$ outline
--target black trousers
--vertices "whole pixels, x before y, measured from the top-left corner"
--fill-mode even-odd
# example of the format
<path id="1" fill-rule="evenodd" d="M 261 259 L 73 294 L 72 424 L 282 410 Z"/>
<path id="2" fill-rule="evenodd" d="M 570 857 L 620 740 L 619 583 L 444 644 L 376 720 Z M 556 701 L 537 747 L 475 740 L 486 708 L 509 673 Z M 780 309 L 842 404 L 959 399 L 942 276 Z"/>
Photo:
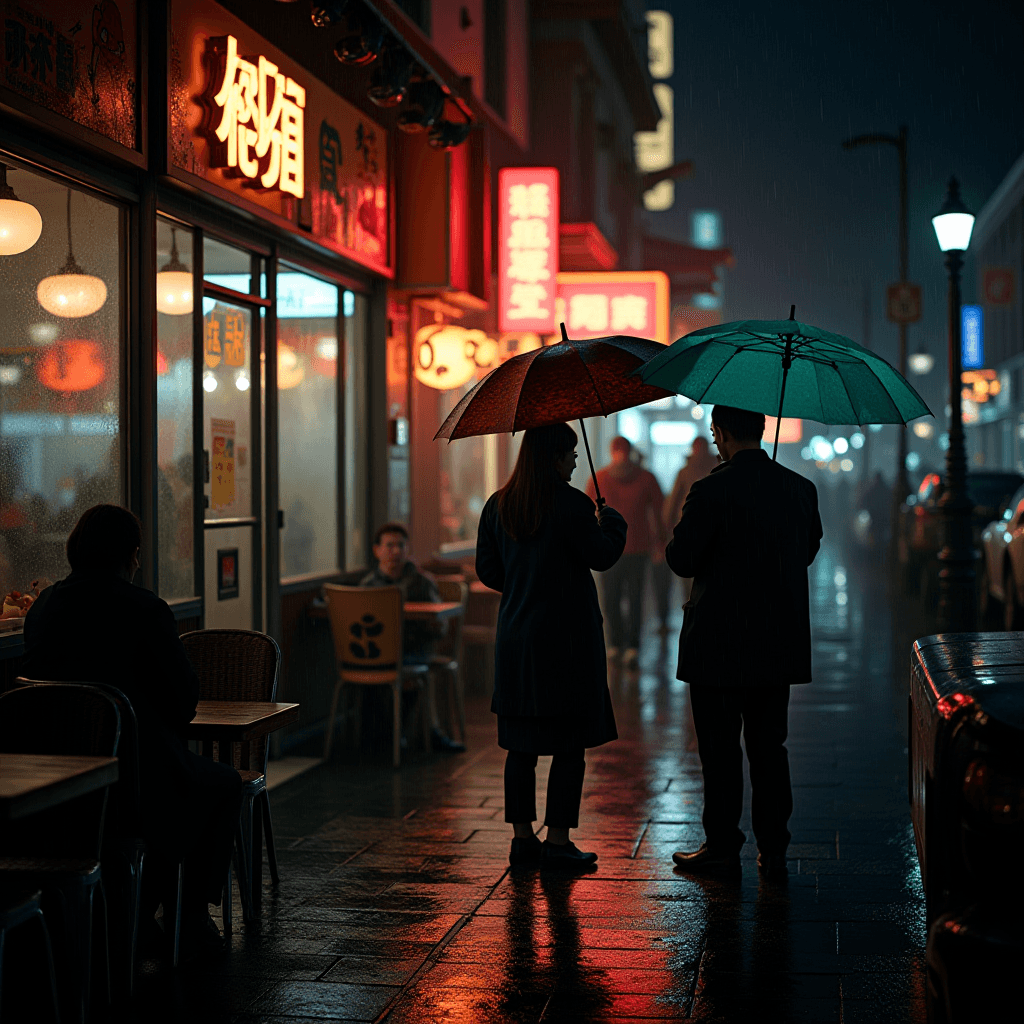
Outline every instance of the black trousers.
<path id="1" fill-rule="evenodd" d="M 195 784 L 190 786 L 173 805 L 163 809 L 173 823 L 177 832 L 175 846 L 183 852 L 183 915 L 205 914 L 208 903 L 219 904 L 232 854 L 235 831 L 239 818 L 242 785 L 240 775 L 231 765 L 190 753 L 189 758 L 194 760 Z M 146 912 L 152 914 L 159 902 L 171 907 L 176 889 L 177 863 L 158 839 L 150 840 L 148 836 L 144 875 L 144 901 Z"/>
<path id="2" fill-rule="evenodd" d="M 577 828 L 585 768 L 584 750 L 580 749 L 577 753 L 557 753 L 553 755 L 548 781 L 545 825 L 557 828 Z M 505 822 L 518 824 L 536 821 L 536 766 L 539 755 L 511 750 L 507 752 L 504 772 Z"/>
<path id="3" fill-rule="evenodd" d="M 614 647 L 639 648 L 642 625 L 642 604 L 646 567 L 650 558 L 646 553 L 622 554 L 617 563 L 601 575 L 603 603 L 603 611 L 608 621 L 609 644 Z M 622 608 L 624 601 L 627 609 L 624 615 Z"/>
<path id="4" fill-rule="evenodd" d="M 760 852 L 768 854 L 784 853 L 791 838 L 787 825 L 793 806 L 787 747 L 789 686 L 720 687 L 713 685 L 689 685 L 689 694 L 704 782 L 703 823 L 708 847 L 729 854 L 740 850 L 746 838 L 739 826 L 743 803 L 742 753 L 740 747 L 741 728 L 749 765 L 752 828 Z"/>

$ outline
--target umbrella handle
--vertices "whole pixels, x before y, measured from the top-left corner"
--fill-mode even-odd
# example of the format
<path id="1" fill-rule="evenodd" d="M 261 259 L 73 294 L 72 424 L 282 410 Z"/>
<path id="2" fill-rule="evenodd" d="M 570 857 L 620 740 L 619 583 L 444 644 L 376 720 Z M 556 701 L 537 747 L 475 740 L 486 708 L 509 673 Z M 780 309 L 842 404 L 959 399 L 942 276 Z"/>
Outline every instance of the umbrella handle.
<path id="1" fill-rule="evenodd" d="M 784 397 L 787 379 L 792 359 L 791 352 L 792 338 L 787 338 L 785 351 L 782 362 L 783 370 L 783 376 L 780 391 L 780 399 L 776 425 L 776 429 L 773 454 L 772 459 L 776 462 L 779 441 Z M 793 311 L 791 311 L 791 319 L 793 315 Z"/>
<path id="2" fill-rule="evenodd" d="M 604 507 L 606 503 L 600 492 L 590 448 L 583 419 L 579 418 L 579 423 L 582 434 L 594 484 L 597 508 L 600 509 Z"/>

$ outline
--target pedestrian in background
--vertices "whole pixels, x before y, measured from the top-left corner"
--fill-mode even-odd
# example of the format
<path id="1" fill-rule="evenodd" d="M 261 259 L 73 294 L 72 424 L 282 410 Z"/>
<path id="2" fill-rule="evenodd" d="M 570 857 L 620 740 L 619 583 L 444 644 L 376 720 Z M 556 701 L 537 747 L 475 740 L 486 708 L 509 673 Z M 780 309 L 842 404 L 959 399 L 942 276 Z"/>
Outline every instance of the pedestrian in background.
<path id="1" fill-rule="evenodd" d="M 620 510 L 630 528 L 623 554 L 614 567 L 605 574 L 602 581 L 603 606 L 608 622 L 609 644 L 607 654 L 610 659 L 621 655 L 624 667 L 637 665 L 643 620 L 642 615 L 643 587 L 652 549 L 663 545 L 664 535 L 661 520 L 663 495 L 655 476 L 631 460 L 632 445 L 626 437 L 616 436 L 610 443 L 611 463 L 597 473 L 598 486 L 605 500 Z M 591 498 L 595 497 L 594 482 L 589 480 L 586 491 Z"/>
<path id="2" fill-rule="evenodd" d="M 694 440 L 686 463 L 680 468 L 670 493 L 663 504 L 662 521 L 666 536 L 670 535 L 675 525 L 679 520 L 686 497 L 692 484 L 708 475 L 719 463 L 718 458 L 711 453 L 709 443 L 705 437 L 697 436 Z M 682 581 L 684 604 L 689 598 L 693 579 L 685 578 Z"/>
<path id="3" fill-rule="evenodd" d="M 607 683 L 607 669 L 600 612 L 592 570 L 606 571 L 616 564 L 626 543 L 627 523 L 617 511 L 606 506 L 595 513 L 594 503 L 568 483 L 575 467 L 577 435 L 567 424 L 527 429 L 510 481 L 487 500 L 479 522 L 475 571 L 483 584 L 501 593 L 495 647 L 495 684 L 491 710 L 498 715 L 498 743 L 507 753 L 504 774 L 505 820 L 514 826 L 509 862 L 515 865 L 543 861 L 559 866 L 588 867 L 598 855 L 581 851 L 569 839 L 569 830 L 577 827 L 585 767 L 584 750 L 618 738 Z M 552 755 L 545 818 L 547 836 L 543 845 L 533 832 L 536 817 L 535 774 L 538 755 Z"/>
<path id="4" fill-rule="evenodd" d="M 707 841 L 696 851 L 674 853 L 675 865 L 692 874 L 738 874 L 745 835 L 739 826 L 743 803 L 741 730 L 749 764 L 752 827 L 759 851 L 758 868 L 768 879 L 785 878 L 792 795 L 786 746 L 790 685 L 811 681 L 811 644 L 807 569 L 819 549 L 822 532 L 814 484 L 771 459 L 761 446 L 765 420 L 763 415 L 717 404 L 711 417 L 714 439 L 723 463 L 705 479 L 692 483 L 665 557 L 676 575 L 693 578 L 692 596 L 684 607 L 677 677 L 687 682 L 704 782 L 703 823 Z"/>

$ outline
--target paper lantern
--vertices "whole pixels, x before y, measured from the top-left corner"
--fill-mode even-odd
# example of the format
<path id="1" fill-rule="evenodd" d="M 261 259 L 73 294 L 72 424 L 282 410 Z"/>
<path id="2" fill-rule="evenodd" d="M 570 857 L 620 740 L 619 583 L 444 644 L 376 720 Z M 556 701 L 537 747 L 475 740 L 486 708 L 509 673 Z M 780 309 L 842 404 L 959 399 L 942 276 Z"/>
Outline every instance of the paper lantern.
<path id="1" fill-rule="evenodd" d="M 40 237 L 42 226 L 41 216 L 36 208 L 28 202 L 20 201 L 7 181 L 7 166 L 0 163 L 0 255 L 13 255 L 21 253 L 32 247 Z"/>
<path id="2" fill-rule="evenodd" d="M 93 341 L 81 340 L 65 340 L 54 345 L 37 364 L 37 375 L 42 384 L 52 390 L 62 392 L 80 392 L 92 389 L 102 383 L 106 376 L 106 369 L 99 345 Z"/>
<path id="3" fill-rule="evenodd" d="M 477 367 L 473 358 L 475 349 L 474 342 L 468 335 L 483 332 L 471 332 L 454 325 L 433 324 L 418 330 L 414 340 L 414 377 L 425 385 L 438 390 L 451 390 L 461 387 L 473 377 Z"/>

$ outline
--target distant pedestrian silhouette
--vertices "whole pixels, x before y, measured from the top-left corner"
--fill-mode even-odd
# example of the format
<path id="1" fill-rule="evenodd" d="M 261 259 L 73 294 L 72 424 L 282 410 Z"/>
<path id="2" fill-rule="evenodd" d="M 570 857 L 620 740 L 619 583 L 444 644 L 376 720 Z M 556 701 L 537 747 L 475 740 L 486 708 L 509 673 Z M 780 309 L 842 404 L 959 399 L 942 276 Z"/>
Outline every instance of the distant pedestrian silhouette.
<path id="1" fill-rule="evenodd" d="M 745 836 L 739 825 L 743 801 L 741 729 L 750 767 L 752 826 L 759 850 L 758 866 L 768 877 L 784 877 L 792 798 L 786 742 L 790 685 L 811 681 L 811 651 L 807 569 L 819 549 L 822 532 L 814 484 L 771 459 L 761 447 L 765 416 L 719 405 L 712 412 L 712 432 L 723 462 L 706 478 L 691 485 L 665 556 L 675 574 L 694 579 L 680 637 L 678 678 L 687 682 L 703 774 L 705 843 L 698 851 L 673 854 L 677 866 L 692 873 L 736 873 Z"/>
<path id="2" fill-rule="evenodd" d="M 602 580 L 603 609 L 608 621 L 609 659 L 621 656 L 624 665 L 631 668 L 637 664 L 643 623 L 642 612 L 643 591 L 647 567 L 652 558 L 652 549 L 657 548 L 657 560 L 661 561 L 664 539 L 661 518 L 663 495 L 655 476 L 632 459 L 632 445 L 627 438 L 618 435 L 610 443 L 611 463 L 597 473 L 597 484 L 603 497 L 621 512 L 630 529 L 622 556 Z M 587 482 L 587 494 L 593 499 L 596 495 L 593 478 Z"/>
<path id="3" fill-rule="evenodd" d="M 505 820 L 515 828 L 509 862 L 516 864 L 545 860 L 560 866 L 584 867 L 596 861 L 596 854 L 581 852 L 569 839 L 569 829 L 577 827 L 585 767 L 584 750 L 618 738 L 609 694 L 601 617 L 592 570 L 605 571 L 618 561 L 626 541 L 626 521 L 607 505 L 595 514 L 594 502 L 568 483 L 575 466 L 577 434 L 566 424 L 527 429 L 514 471 L 507 484 L 487 500 L 480 518 L 475 569 L 482 583 L 501 592 L 495 651 L 495 687 L 491 710 L 498 715 L 498 742 L 508 753 L 505 766 Z M 543 845 L 533 833 L 537 755 L 553 755 L 548 785 L 545 821 L 549 831 Z"/>

